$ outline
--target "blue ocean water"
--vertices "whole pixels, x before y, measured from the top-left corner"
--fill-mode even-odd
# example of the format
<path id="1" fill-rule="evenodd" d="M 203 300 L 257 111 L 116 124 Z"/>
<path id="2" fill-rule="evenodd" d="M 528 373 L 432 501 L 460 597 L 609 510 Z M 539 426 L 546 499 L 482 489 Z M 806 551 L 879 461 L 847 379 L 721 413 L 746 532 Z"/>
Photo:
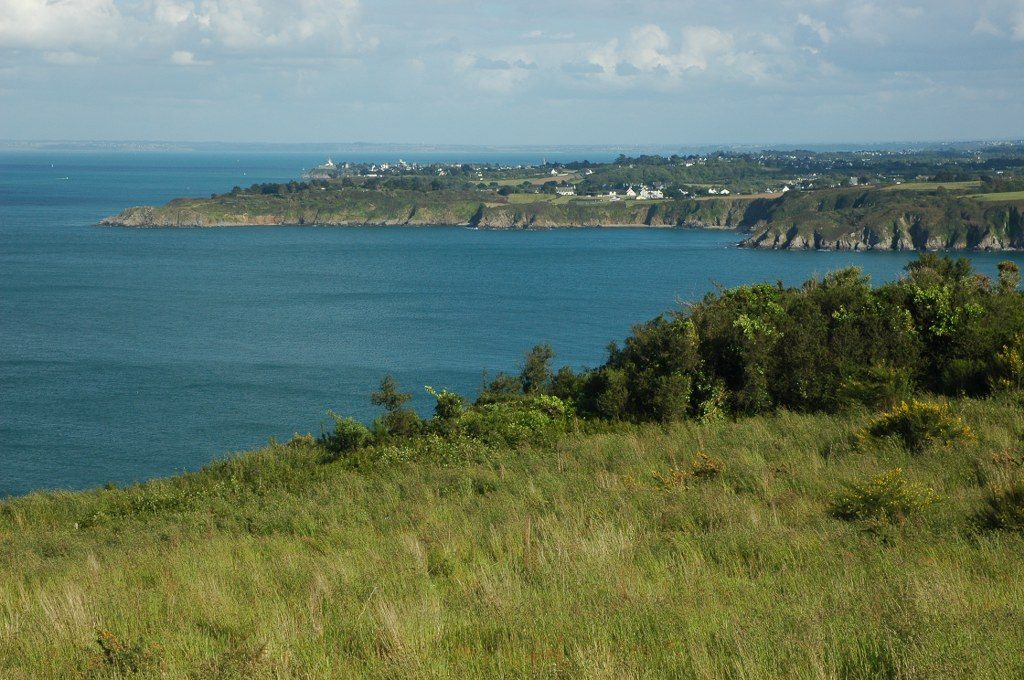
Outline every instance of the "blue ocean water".
<path id="1" fill-rule="evenodd" d="M 523 353 L 540 340 L 554 344 L 558 364 L 596 365 L 604 359 L 607 342 L 624 338 L 632 325 L 723 285 L 769 280 L 797 284 L 813 274 L 856 263 L 879 281 L 894 279 L 912 256 L 892 253 L 756 252 L 734 248 L 739 236 L 729 232 L 636 229 L 491 232 L 458 228 L 273 228 L 128 230 L 93 226 L 100 219 L 129 205 L 162 202 L 181 195 L 204 195 L 251 183 L 292 179 L 323 158 L 292 154 L 77 153 L 0 153 L 0 497 L 40 488 L 84 488 L 110 481 L 123 483 L 197 468 L 213 458 L 299 432 L 318 433 L 328 408 L 369 420 L 376 413 L 366 397 L 386 371 L 416 395 L 415 405 L 427 414 L 432 403 L 422 386 L 447 387 L 472 395 L 481 383 L 482 369 L 515 371 Z M 1024 255 L 972 255 L 979 270 L 994 276 L 997 262 L 1009 257 L 1024 265 Z"/>

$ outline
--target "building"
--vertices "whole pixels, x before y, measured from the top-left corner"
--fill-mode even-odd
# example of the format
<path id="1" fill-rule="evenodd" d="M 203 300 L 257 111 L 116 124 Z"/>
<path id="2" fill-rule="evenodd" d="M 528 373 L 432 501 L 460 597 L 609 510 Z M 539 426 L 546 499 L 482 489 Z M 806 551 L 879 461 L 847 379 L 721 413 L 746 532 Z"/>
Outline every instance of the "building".
<path id="1" fill-rule="evenodd" d="M 636 198 L 637 194 L 637 192 L 633 189 L 632 185 L 626 189 L 625 196 L 628 198 Z"/>
<path id="2" fill-rule="evenodd" d="M 650 200 L 663 199 L 664 195 L 662 190 L 654 189 L 650 189 L 642 184 L 640 190 L 636 197 L 639 200 Z"/>
<path id="3" fill-rule="evenodd" d="M 572 196 L 576 195 L 575 187 L 571 186 L 567 186 L 565 187 L 556 187 L 555 191 L 557 195 L 562 196 Z"/>

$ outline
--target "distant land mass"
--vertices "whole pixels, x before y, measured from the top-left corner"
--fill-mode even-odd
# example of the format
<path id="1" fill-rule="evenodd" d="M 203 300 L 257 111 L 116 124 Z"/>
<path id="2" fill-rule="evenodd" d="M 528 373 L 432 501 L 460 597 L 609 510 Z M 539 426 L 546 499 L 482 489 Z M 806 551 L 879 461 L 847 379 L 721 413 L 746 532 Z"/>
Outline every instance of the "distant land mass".
<path id="1" fill-rule="evenodd" d="M 611 163 L 574 162 L 521 165 L 490 163 L 328 162 L 306 171 L 302 181 L 255 185 L 204 198 L 178 198 L 162 206 L 135 206 L 103 220 L 102 225 L 133 227 L 212 227 L 274 225 L 462 225 L 486 229 L 528 229 L 578 227 L 667 227 L 735 229 L 747 235 L 739 245 L 752 248 L 846 250 L 1024 250 L 1024 145 L 1010 143 L 927 150 L 851 152 L 779 151 L 744 153 L 719 151 L 712 154 L 620 156 Z"/>

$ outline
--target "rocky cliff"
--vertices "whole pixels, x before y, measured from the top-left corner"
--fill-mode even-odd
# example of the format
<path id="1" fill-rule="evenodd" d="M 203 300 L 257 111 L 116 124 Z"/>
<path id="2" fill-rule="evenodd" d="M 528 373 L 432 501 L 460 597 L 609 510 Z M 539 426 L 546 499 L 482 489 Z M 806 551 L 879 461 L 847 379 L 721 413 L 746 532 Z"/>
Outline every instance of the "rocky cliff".
<path id="1" fill-rule="evenodd" d="M 438 191 L 430 192 L 344 188 L 325 190 L 314 188 L 286 195 L 265 195 L 246 192 L 216 196 L 206 199 L 177 199 L 163 206 L 141 206 L 129 208 L 101 221 L 101 225 L 131 227 L 209 227 L 275 225 L 468 225 L 488 229 L 516 229 L 574 227 L 627 226 L 736 228 L 742 225 L 749 199 L 728 199 L 677 201 L 631 201 L 609 202 L 601 199 L 553 202 L 542 196 L 529 203 L 510 203 L 507 197 L 477 192 Z"/>
<path id="2" fill-rule="evenodd" d="M 776 249 L 867 250 L 1024 250 L 1024 201 L 983 202 L 970 197 L 946 194 L 902 191 L 860 189 L 856 190 L 834 190 L 794 193 L 776 199 L 753 204 L 745 217 L 745 224 L 752 234 L 740 244 L 744 247 Z"/>

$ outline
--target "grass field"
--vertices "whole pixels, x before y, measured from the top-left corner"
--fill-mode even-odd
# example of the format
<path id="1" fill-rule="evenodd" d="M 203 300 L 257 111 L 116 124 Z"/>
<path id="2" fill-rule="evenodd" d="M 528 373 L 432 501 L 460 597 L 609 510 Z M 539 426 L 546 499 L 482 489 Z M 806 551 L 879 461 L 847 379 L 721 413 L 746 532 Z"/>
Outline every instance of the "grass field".
<path id="1" fill-rule="evenodd" d="M 940 188 L 944 188 L 950 191 L 959 191 L 964 190 L 977 189 L 981 186 L 980 181 L 974 180 L 972 181 L 950 182 L 908 182 L 900 184 L 895 184 L 883 187 L 883 190 L 896 191 L 933 191 Z"/>
<path id="2" fill-rule="evenodd" d="M 1005 192 L 997 193 L 977 194 L 973 195 L 970 197 L 987 202 L 1010 201 L 1024 201 L 1024 191 L 1017 191 L 1013 192 Z"/>
<path id="3" fill-rule="evenodd" d="M 979 529 L 973 519 L 987 493 L 1008 484 L 1024 467 L 1024 424 L 1019 397 L 951 403 L 977 436 L 966 443 L 911 454 L 893 442 L 858 439 L 871 415 L 779 415 L 699 424 L 624 426 L 605 434 L 570 434 L 549 445 L 494 451 L 488 456 L 455 464 L 405 463 L 355 470 L 340 462 L 323 463 L 316 444 L 276 445 L 188 476 L 128 488 L 76 493 L 41 493 L 0 503 L 0 677 L 388 677 L 422 677 L 999 678 L 1024 677 L 1024 581 L 1021 577 L 1022 534 Z M 912 481 L 934 490 L 940 500 L 902 523 L 847 522 L 831 516 L 830 504 L 845 482 L 866 479 L 897 467 Z"/>

